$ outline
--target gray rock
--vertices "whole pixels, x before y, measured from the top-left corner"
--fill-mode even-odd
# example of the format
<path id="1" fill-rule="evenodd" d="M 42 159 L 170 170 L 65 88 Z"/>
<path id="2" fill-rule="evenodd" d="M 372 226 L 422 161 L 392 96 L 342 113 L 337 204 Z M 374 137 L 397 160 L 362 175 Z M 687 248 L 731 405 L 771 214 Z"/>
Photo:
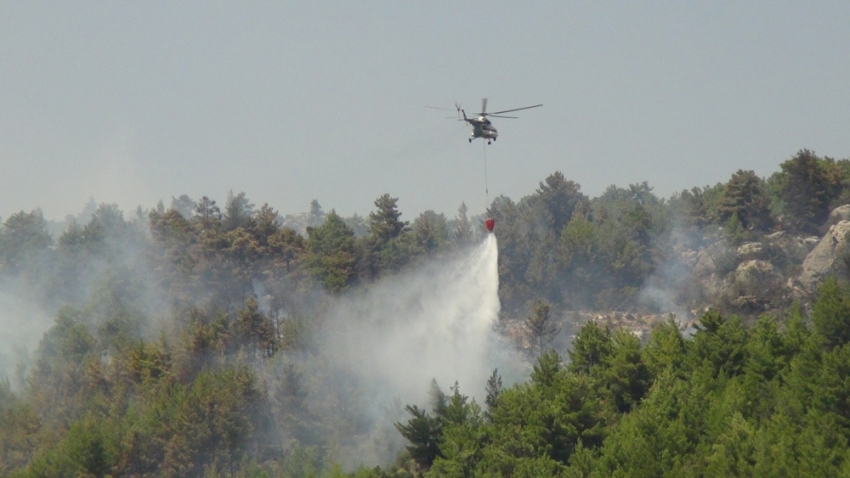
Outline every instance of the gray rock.
<path id="1" fill-rule="evenodd" d="M 802 239 L 803 243 L 808 247 L 810 251 L 814 249 L 820 241 L 820 238 L 816 236 L 809 236 L 809 237 Z"/>
<path id="2" fill-rule="evenodd" d="M 850 221 L 850 204 L 846 205 L 843 205 L 836 208 L 831 211 L 826 222 L 825 227 L 830 227 L 842 221 Z"/>
<path id="3" fill-rule="evenodd" d="M 692 270 L 694 276 L 700 278 L 704 278 L 714 274 L 724 275 L 734 269 L 735 263 L 737 262 L 735 250 L 730 248 L 723 242 L 719 242 L 699 250 L 696 257 L 696 262 Z"/>
<path id="4" fill-rule="evenodd" d="M 845 266 L 843 259 L 850 251 L 848 247 L 848 233 L 850 233 L 850 221 L 841 221 L 831 226 L 826 234 L 807 256 L 802 265 L 802 269 L 799 279 L 800 286 L 812 293 L 826 276 L 846 272 L 841 269 Z"/>
<path id="5" fill-rule="evenodd" d="M 790 292 L 790 297 L 794 299 L 801 299 L 805 300 L 808 296 L 808 292 L 804 288 L 800 282 L 798 278 L 791 277 L 787 279 L 786 285 L 786 289 Z"/>
<path id="6" fill-rule="evenodd" d="M 730 302 L 738 309 L 750 313 L 758 313 L 769 310 L 771 306 L 771 302 L 766 298 L 753 295 L 741 295 Z"/>
<path id="7" fill-rule="evenodd" d="M 716 274 L 712 274 L 700 280 L 700 283 L 703 289 L 705 297 L 710 299 L 711 301 L 729 287 L 730 281 L 729 279 L 720 277 Z"/>
<path id="8" fill-rule="evenodd" d="M 770 249 L 773 254 L 779 253 L 783 257 L 770 257 L 769 260 L 780 260 L 774 264 L 781 264 L 783 260 L 791 263 L 798 264 L 802 263 L 811 250 L 813 249 L 819 240 L 816 236 L 813 244 L 808 238 L 802 238 L 789 235 L 784 231 L 779 231 L 765 236 L 764 241 L 765 248 Z"/>
<path id="9" fill-rule="evenodd" d="M 693 269 L 696 265 L 698 260 L 698 252 L 693 250 L 686 250 L 680 253 L 680 263 L 685 267 L 689 269 Z"/>
<path id="10" fill-rule="evenodd" d="M 714 262 L 708 252 L 708 248 L 701 248 L 697 253 L 692 270 L 693 275 L 697 277 L 705 277 L 711 275 L 715 269 Z"/>
<path id="11" fill-rule="evenodd" d="M 763 255 L 764 249 L 762 243 L 758 242 L 749 242 L 751 243 L 746 243 L 738 247 L 736 253 L 737 259 L 743 261 L 743 260 L 764 259 Z"/>
<path id="12" fill-rule="evenodd" d="M 749 260 L 740 264 L 736 270 L 734 276 L 734 281 L 739 295 L 749 295 L 759 297 L 764 296 L 766 292 L 775 293 L 776 289 L 782 287 L 785 281 L 779 270 L 770 263 L 762 260 Z"/>

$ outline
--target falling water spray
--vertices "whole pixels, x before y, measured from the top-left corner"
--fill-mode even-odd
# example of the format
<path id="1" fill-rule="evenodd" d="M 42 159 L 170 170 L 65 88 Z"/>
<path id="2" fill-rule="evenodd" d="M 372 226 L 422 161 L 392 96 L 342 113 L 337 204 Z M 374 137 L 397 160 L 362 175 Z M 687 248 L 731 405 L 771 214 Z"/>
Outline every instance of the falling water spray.
<path id="1" fill-rule="evenodd" d="M 430 390 L 433 379 L 446 394 L 457 381 L 461 392 L 483 404 L 487 379 L 497 367 L 508 385 L 520 377 L 512 346 L 500 340 L 494 326 L 498 320 L 500 305 L 498 294 L 498 249 L 495 235 L 488 233 L 481 243 L 461 250 L 451 257 L 430 261 L 351 292 L 338 299 L 325 316 L 317 345 L 309 358 L 296 356 L 281 357 L 282 362 L 299 364 L 311 391 L 308 402 L 331 404 L 324 412 L 338 416 L 339 428 L 326 429 L 328 443 L 340 443 L 337 459 L 345 468 L 380 465 L 392 461 L 406 443 L 393 424 L 410 418 L 403 405 L 414 405 L 431 410 Z M 272 388 L 286 394 L 287 384 L 281 381 L 282 386 Z"/>
<path id="2" fill-rule="evenodd" d="M 444 390 L 458 381 L 465 394 L 480 397 L 488 377 L 503 355 L 499 348 L 494 327 L 500 308 L 498 295 L 497 244 L 495 236 L 489 233 L 484 241 L 472 249 L 449 260 L 428 264 L 406 273 L 388 278 L 363 293 L 344 299 L 336 308 L 327 324 L 328 351 L 338 365 L 385 395 L 411 403 L 422 403 L 426 399 L 430 381 L 435 378 Z"/>

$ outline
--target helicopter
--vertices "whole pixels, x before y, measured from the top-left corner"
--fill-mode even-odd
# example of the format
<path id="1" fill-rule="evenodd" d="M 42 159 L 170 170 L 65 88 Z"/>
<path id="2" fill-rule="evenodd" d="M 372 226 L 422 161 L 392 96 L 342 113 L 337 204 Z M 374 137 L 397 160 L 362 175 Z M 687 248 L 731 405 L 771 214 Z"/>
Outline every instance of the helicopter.
<path id="1" fill-rule="evenodd" d="M 496 141 L 498 136 L 498 132 L 487 117 L 492 117 L 518 119 L 514 116 L 504 116 L 501 114 L 534 108 L 543 106 L 542 104 L 488 113 L 486 112 L 487 102 L 487 98 L 483 98 L 482 103 L 481 112 L 474 114 L 472 118 L 467 116 L 464 109 L 455 102 L 455 107 L 458 113 L 458 121 L 462 113 L 463 120 L 472 125 L 473 130 L 468 140 L 470 143 L 476 138 L 487 139 L 487 144 L 492 144 L 492 141 Z M 444 108 L 435 108 L 439 110 Z"/>

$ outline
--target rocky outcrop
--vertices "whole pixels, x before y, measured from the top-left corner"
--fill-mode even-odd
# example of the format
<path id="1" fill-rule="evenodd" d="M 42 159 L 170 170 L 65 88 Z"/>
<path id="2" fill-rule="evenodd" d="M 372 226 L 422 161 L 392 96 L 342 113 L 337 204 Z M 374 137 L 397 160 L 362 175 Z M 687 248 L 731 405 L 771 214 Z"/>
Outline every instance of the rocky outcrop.
<path id="1" fill-rule="evenodd" d="M 743 262 L 739 265 L 735 272 L 734 279 L 734 283 L 739 293 L 749 295 L 764 295 L 765 291 L 783 287 L 785 280 L 779 270 L 769 262 L 762 260 L 751 260 Z"/>
<path id="2" fill-rule="evenodd" d="M 825 227 L 830 227 L 837 224 L 842 221 L 850 221 L 850 204 L 846 205 L 840 206 L 831 211 L 826 222 Z"/>
<path id="3" fill-rule="evenodd" d="M 724 277 L 719 276 L 718 274 L 712 273 L 712 274 L 699 280 L 702 287 L 706 298 L 715 298 L 721 295 L 726 290 L 729 288 L 730 280 Z"/>
<path id="4" fill-rule="evenodd" d="M 743 312 L 757 314 L 764 312 L 781 304 L 788 296 L 783 275 L 773 264 L 764 260 L 746 260 L 739 265 L 732 276 L 733 278 L 723 292 L 729 304 Z"/>
<path id="5" fill-rule="evenodd" d="M 789 235 L 784 231 L 779 231 L 765 236 L 764 243 L 768 248 L 781 255 L 781 260 L 796 264 L 802 263 L 808 255 L 818 243 L 820 238 L 815 236 L 803 238 Z"/>
<path id="6" fill-rule="evenodd" d="M 761 242 L 749 242 L 737 247 L 736 254 L 737 259 L 742 261 L 758 259 L 763 259 L 765 254 L 765 250 Z"/>
<path id="7" fill-rule="evenodd" d="M 692 269 L 692 273 L 695 277 L 702 278 L 708 277 L 714 275 L 719 275 L 724 276 L 729 272 L 734 269 L 736 261 L 736 250 L 730 248 L 723 242 L 719 242 L 707 247 L 700 248 L 696 255 L 694 264 Z"/>
<path id="8" fill-rule="evenodd" d="M 832 274 L 844 274 L 848 272 L 845 260 L 850 254 L 848 247 L 848 234 L 850 234 L 850 221 L 841 221 L 831 226 L 826 234 L 804 260 L 802 266 L 802 270 L 798 280 L 799 285 L 808 292 L 813 292 L 824 278 Z"/>
<path id="9" fill-rule="evenodd" d="M 705 235 L 699 240 L 681 241 L 673 253 L 680 272 L 675 281 L 673 297 L 694 309 L 720 303 L 737 308 L 742 312 L 756 314 L 780 308 L 797 298 L 807 302 L 823 279 L 832 274 L 850 278 L 850 204 L 834 210 L 830 217 L 838 222 L 832 225 L 823 237 L 795 235 L 786 231 L 779 231 L 734 247 L 721 234 Z"/>

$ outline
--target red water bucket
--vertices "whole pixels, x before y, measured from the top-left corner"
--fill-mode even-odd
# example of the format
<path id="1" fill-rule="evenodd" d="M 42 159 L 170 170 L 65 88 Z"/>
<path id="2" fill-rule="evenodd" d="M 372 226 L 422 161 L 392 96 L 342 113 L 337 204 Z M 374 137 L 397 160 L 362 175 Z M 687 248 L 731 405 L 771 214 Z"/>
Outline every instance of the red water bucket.
<path id="1" fill-rule="evenodd" d="M 495 223 L 495 220 L 492 218 L 487 218 L 485 221 L 485 225 L 488 231 L 491 232 L 493 231 Z"/>

